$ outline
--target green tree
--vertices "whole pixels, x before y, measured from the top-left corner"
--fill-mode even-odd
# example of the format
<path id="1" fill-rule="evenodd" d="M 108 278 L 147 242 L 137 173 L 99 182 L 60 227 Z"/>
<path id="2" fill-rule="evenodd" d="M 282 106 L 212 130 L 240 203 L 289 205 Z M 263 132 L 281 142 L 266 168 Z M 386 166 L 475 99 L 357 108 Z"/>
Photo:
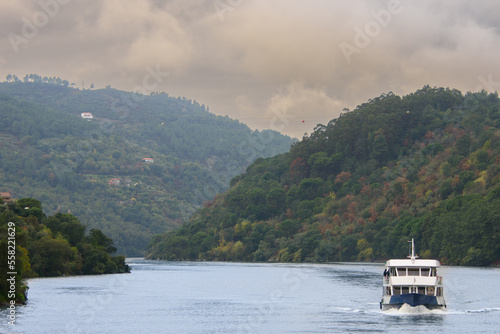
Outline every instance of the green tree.
<path id="1" fill-rule="evenodd" d="M 370 155 L 370 158 L 377 160 L 380 164 L 384 163 L 388 156 L 389 151 L 386 137 L 382 134 L 379 133 L 377 134 L 372 135 L 372 141 L 371 145 L 372 151 Z"/>
<path id="2" fill-rule="evenodd" d="M 296 233 L 297 233 L 300 227 L 300 224 L 296 221 L 287 219 L 280 223 L 278 227 L 278 231 L 281 232 L 284 237 L 291 237 Z"/>
<path id="3" fill-rule="evenodd" d="M 269 192 L 266 197 L 266 202 L 271 206 L 277 210 L 283 209 L 285 204 L 286 196 L 286 195 L 285 191 L 281 188 L 275 188 L 270 191 Z"/>
<path id="4" fill-rule="evenodd" d="M 81 266 L 81 260 L 76 249 L 71 247 L 71 245 L 65 239 L 54 239 L 48 235 L 38 240 L 34 241 L 30 248 L 33 254 L 32 259 L 33 264 L 32 269 L 39 275 L 44 277 L 51 276 L 57 276 L 73 274 L 79 274 L 78 270 Z"/>
<path id="5" fill-rule="evenodd" d="M 49 217 L 48 218 L 45 224 L 55 233 L 61 233 L 64 238 L 66 238 L 71 245 L 76 245 L 82 241 L 85 235 L 85 231 L 86 227 L 82 225 L 76 217 L 70 214 L 58 213 L 54 215 Z"/>
<path id="6" fill-rule="evenodd" d="M 91 229 L 89 234 L 85 239 L 85 241 L 94 246 L 97 247 L 101 248 L 110 254 L 116 252 L 117 250 L 114 246 L 113 240 L 105 235 L 104 234 L 101 230 L 97 229 Z"/>
<path id="7" fill-rule="evenodd" d="M 314 199 L 323 195 L 324 187 L 324 181 L 320 178 L 307 178 L 309 179 L 305 179 L 300 182 L 300 194 L 302 199 L 305 200 L 310 200 Z"/>

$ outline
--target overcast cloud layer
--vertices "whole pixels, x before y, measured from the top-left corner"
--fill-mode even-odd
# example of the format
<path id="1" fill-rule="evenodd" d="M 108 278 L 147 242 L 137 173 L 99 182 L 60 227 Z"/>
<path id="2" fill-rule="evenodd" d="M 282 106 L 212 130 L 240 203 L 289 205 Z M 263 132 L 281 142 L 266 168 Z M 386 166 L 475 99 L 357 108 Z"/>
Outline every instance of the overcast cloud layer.
<path id="1" fill-rule="evenodd" d="M 339 115 L 343 108 L 351 108 L 383 93 L 407 94 L 426 85 L 456 88 L 464 92 L 485 89 L 489 91 L 500 90 L 500 2 L 455 0 L 442 1 L 302 0 L 157 0 L 18 0 L 0 2 L 0 78 L 13 73 L 21 77 L 31 72 L 44 76 L 57 76 L 87 88 L 93 83 L 97 89 L 109 85 L 114 88 L 144 92 L 163 91 L 175 96 L 185 96 L 209 106 L 211 112 L 238 119 L 255 129 L 271 128 L 299 138 L 320 123 L 324 124 Z"/>

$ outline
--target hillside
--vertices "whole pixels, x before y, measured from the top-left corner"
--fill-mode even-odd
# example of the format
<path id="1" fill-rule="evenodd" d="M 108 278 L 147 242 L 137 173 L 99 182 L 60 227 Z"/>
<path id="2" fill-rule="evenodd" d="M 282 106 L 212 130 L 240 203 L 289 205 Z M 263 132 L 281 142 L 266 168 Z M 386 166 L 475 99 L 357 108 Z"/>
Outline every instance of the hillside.
<path id="1" fill-rule="evenodd" d="M 148 258 L 171 259 L 249 261 L 368 261 L 405 256 L 409 253 L 407 241 L 414 237 L 421 256 L 441 259 L 444 264 L 487 265 L 500 261 L 500 101 L 497 95 L 484 92 L 463 94 L 455 89 L 427 87 L 402 97 L 389 93 L 373 99 L 329 122 L 326 126 L 320 124 L 311 135 L 293 145 L 290 152 L 270 158 L 256 160 L 243 174 L 234 178 L 228 191 L 217 196 L 180 228 L 154 237 L 150 244 Z"/>
<path id="2" fill-rule="evenodd" d="M 266 157 L 288 151 L 293 140 L 274 131 L 253 131 L 238 121 L 212 114 L 206 107 L 185 98 L 173 98 L 164 93 L 153 93 L 147 96 L 108 88 L 97 90 L 81 90 L 72 88 L 63 80 L 33 75 L 24 79 L 0 83 L 0 191 L 9 192 L 14 198 L 29 197 L 40 199 L 44 204 L 44 211 L 50 215 L 60 212 L 70 212 L 91 227 L 100 229 L 113 239 L 119 252 L 131 256 L 140 256 L 153 235 L 176 227 L 206 201 L 229 188 L 230 179 L 241 172 L 258 157 Z M 93 113 L 93 119 L 81 119 L 83 112 Z"/>

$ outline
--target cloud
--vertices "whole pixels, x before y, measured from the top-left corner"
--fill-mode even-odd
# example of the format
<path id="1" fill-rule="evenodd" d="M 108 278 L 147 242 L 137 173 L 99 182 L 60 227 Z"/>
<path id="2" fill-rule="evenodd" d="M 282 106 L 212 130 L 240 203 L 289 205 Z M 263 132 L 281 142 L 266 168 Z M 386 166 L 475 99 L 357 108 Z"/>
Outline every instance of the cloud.
<path id="1" fill-rule="evenodd" d="M 427 84 L 456 88 L 465 91 L 478 88 L 498 89 L 493 83 L 500 81 L 500 69 L 497 59 L 500 52 L 500 24 L 497 18 L 500 2 L 491 0 L 471 3 L 465 0 L 418 1 L 366 0 L 333 1 L 327 0 L 250 0 L 244 1 L 222 0 L 167 0 L 163 1 L 141 0 L 45 0 L 21 0 L 0 2 L 0 75 L 15 74 L 22 77 L 27 73 L 63 77 L 72 82 L 94 83 L 97 88 L 106 85 L 129 91 L 141 84 L 148 68 L 158 68 L 171 74 L 158 88 L 172 95 L 183 95 L 210 106 L 212 112 L 241 119 L 253 128 L 269 128 L 278 111 L 297 118 L 287 119 L 278 127 L 286 133 L 300 137 L 321 122 L 326 123 L 345 107 L 351 108 L 383 93 L 407 94 Z M 8 38 L 10 32 L 23 37 L 23 26 L 44 14 L 48 15 L 46 23 L 37 27 L 37 32 L 18 45 L 17 54 Z M 54 15 L 49 15 L 41 4 L 58 2 L 58 6 L 52 8 Z M 350 45 L 357 49 L 348 59 L 341 45 Z"/>
<path id="2" fill-rule="evenodd" d="M 6 8 L 13 11 L 15 19 L 9 30 L 24 39 L 26 43 L 19 44 L 17 53 L 9 47 L 3 48 L 11 59 L 12 67 L 21 68 L 26 66 L 31 58 L 41 67 L 45 65 L 45 70 L 70 73 L 69 76 L 84 77 L 88 78 L 93 75 L 105 77 L 111 83 L 119 86 L 121 82 L 111 82 L 116 78 L 126 83 L 141 79 L 147 66 L 160 66 L 165 69 L 180 69 L 190 60 L 193 49 L 189 36 L 181 26 L 178 20 L 167 11 L 155 8 L 148 1 L 116 0 L 93 1 L 92 3 L 74 0 L 64 5 L 59 5 L 55 15 L 48 15 L 44 8 L 32 1 L 32 6 L 28 6 L 21 12 L 19 7 Z M 37 27 L 35 36 L 25 36 L 23 30 L 26 20 Z M 37 15 L 48 17 L 47 23 L 40 27 L 31 19 Z M 8 45 L 8 40 L 3 40 L 3 47 Z"/>
<path id="3" fill-rule="evenodd" d="M 219 50 L 223 50 L 228 69 L 259 78 L 271 83 L 291 82 L 289 80 L 327 80 L 330 74 L 324 71 L 325 68 L 331 68 L 332 58 L 337 52 L 337 46 L 332 42 L 333 30 L 323 28 L 319 25 L 311 25 L 312 13 L 305 15 L 299 10 L 297 1 L 290 1 L 290 3 L 254 1 L 225 15 L 226 19 L 218 25 L 214 24 L 211 33 L 211 41 L 217 45 Z"/>
<path id="4" fill-rule="evenodd" d="M 266 113 L 266 119 L 269 120 L 270 128 L 276 130 L 285 132 L 295 137 L 300 138 L 313 127 L 319 124 L 326 124 L 330 120 L 339 116 L 342 109 L 342 103 L 328 96 L 324 90 L 305 87 L 302 83 L 294 82 L 289 85 L 284 92 L 274 95 L 269 101 Z"/>
<path id="5" fill-rule="evenodd" d="M 95 34 L 103 33 L 106 39 L 121 43 L 123 53 L 120 65 L 125 69 L 133 71 L 144 69 L 145 65 L 158 65 L 167 69 L 181 68 L 189 62 L 193 49 L 189 35 L 181 26 L 180 22 L 167 11 L 155 8 L 147 2 L 143 1 L 109 0 L 105 4 L 98 22 L 94 29 Z"/>

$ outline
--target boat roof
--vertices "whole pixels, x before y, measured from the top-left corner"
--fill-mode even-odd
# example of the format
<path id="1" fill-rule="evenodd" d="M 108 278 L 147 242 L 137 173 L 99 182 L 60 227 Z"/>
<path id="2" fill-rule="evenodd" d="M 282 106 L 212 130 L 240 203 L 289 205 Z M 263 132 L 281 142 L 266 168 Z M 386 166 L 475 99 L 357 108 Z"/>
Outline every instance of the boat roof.
<path id="1" fill-rule="evenodd" d="M 386 262 L 386 266 L 391 267 L 436 267 L 440 266 L 440 262 L 436 260 L 428 259 L 391 259 Z"/>

